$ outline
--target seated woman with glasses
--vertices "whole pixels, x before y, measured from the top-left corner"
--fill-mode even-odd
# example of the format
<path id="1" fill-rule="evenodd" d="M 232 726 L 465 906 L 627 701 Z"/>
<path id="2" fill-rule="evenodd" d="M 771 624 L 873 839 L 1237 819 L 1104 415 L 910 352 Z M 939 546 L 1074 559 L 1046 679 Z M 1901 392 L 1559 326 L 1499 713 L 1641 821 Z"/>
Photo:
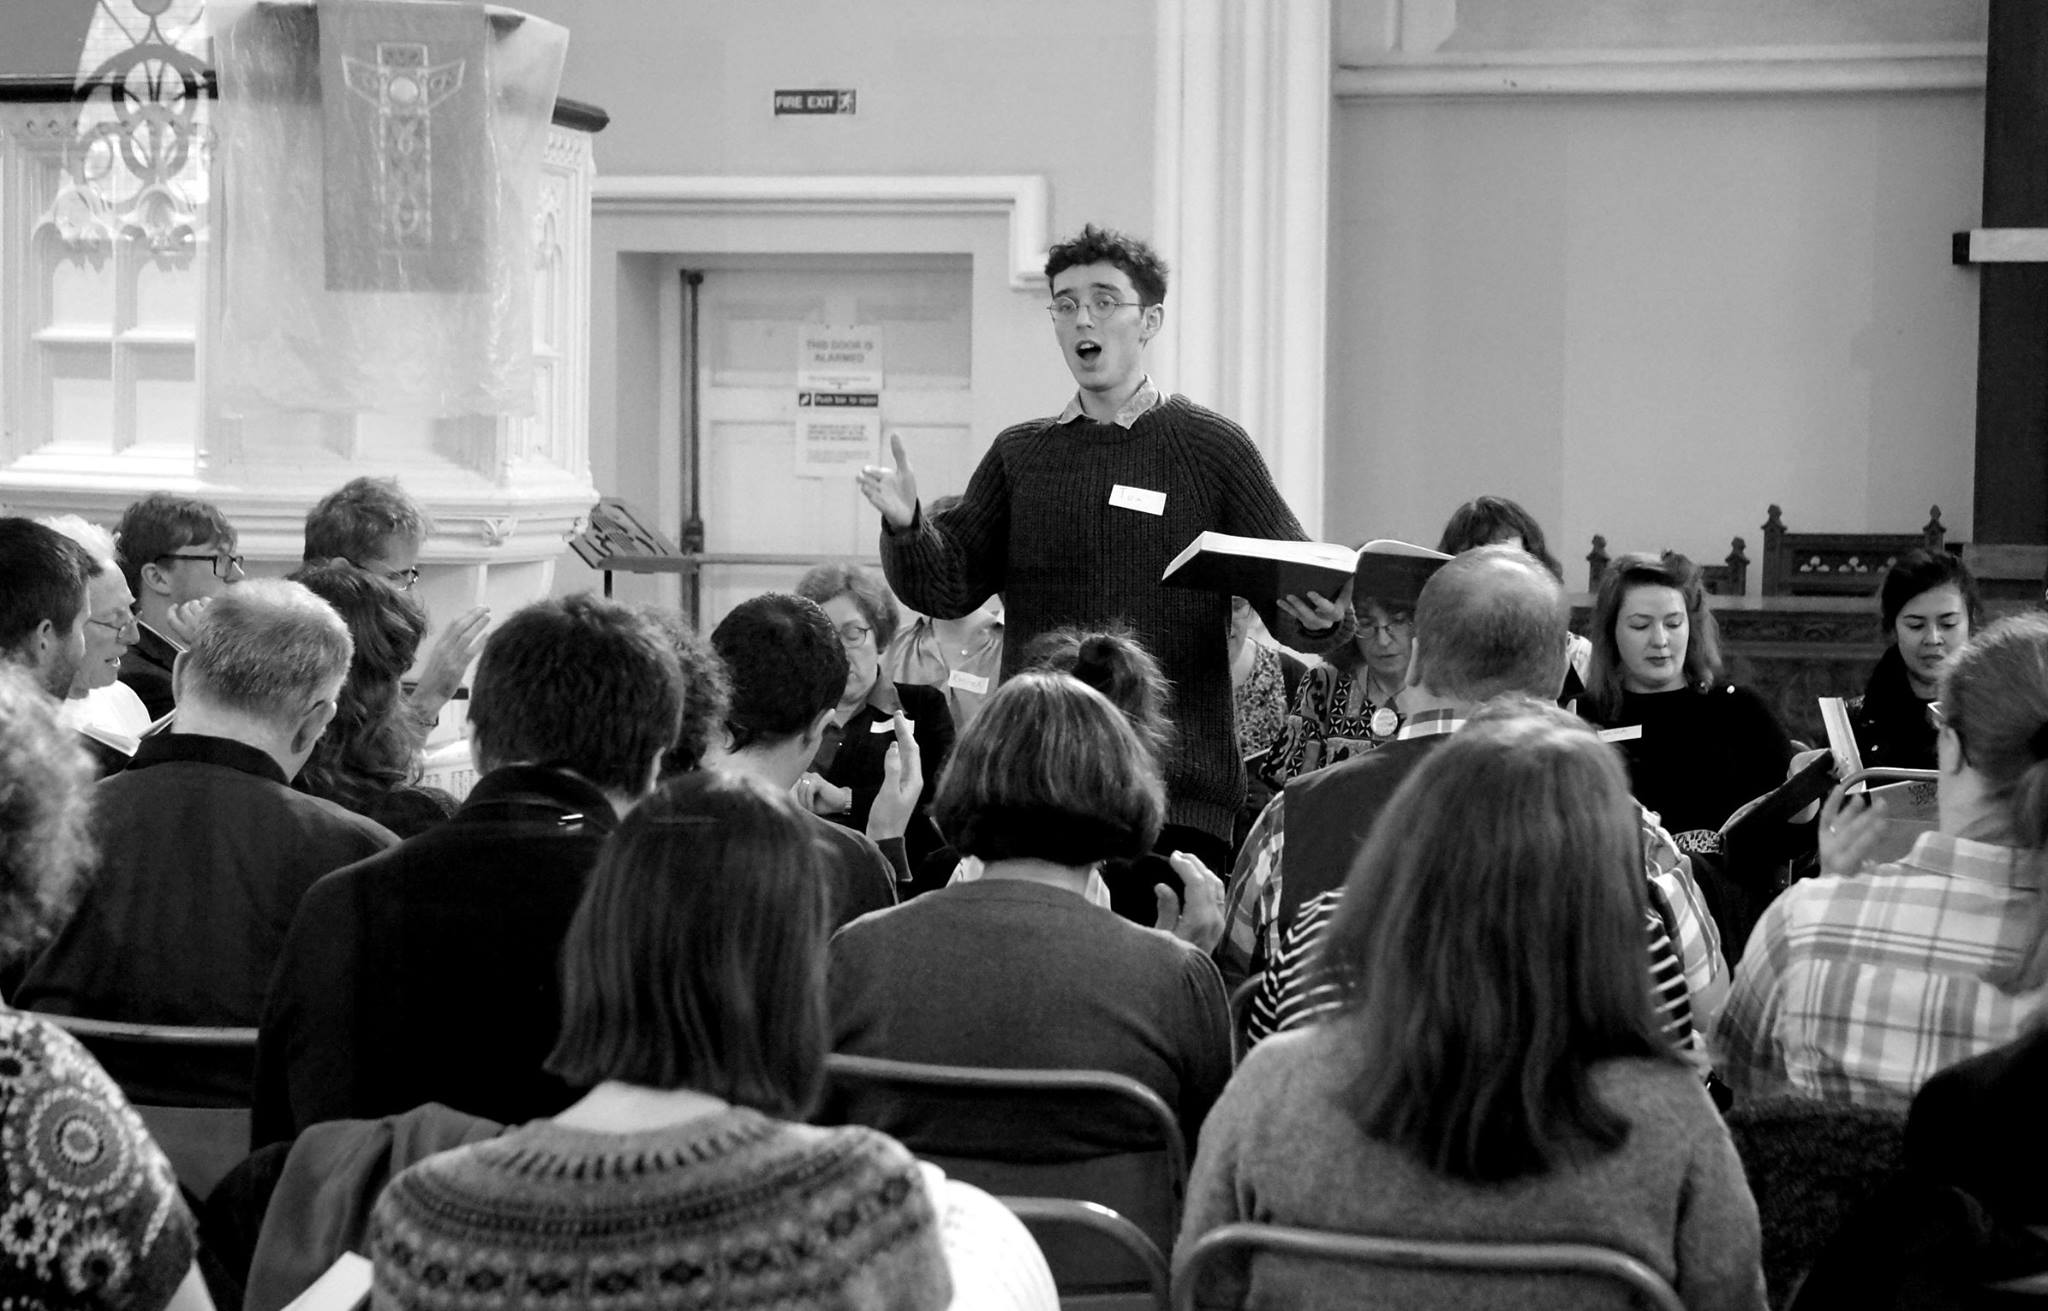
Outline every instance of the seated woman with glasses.
<path id="1" fill-rule="evenodd" d="M 1251 1051 L 1212 1112 L 1192 1167 L 1181 1247 L 1222 1225 L 1245 1220 L 1355 1234 L 1493 1243 L 1592 1243 L 1630 1255 L 1672 1284 L 1690 1311 L 1760 1311 L 1765 1305 L 1759 1218 L 1730 1136 L 1697 1075 L 1660 1035 L 1642 959 L 1645 904 L 1640 825 L 1619 760 L 1580 719 L 1533 699 L 1485 709 L 1423 761 L 1396 792 L 1352 869 L 1314 969 L 1340 1002 L 1315 1024 L 1267 1039 Z M 1338 1263 L 1258 1257 L 1248 1267 L 1224 1268 L 1198 1292 L 1198 1307 L 1573 1308 L 1634 1303 L 1599 1298 L 1608 1286 L 1557 1275 L 1460 1280 L 1437 1270 L 1348 1270 Z"/>
<path id="2" fill-rule="evenodd" d="M 451 816 L 455 799 L 440 789 L 418 786 L 423 766 L 418 722 L 405 712 L 401 676 L 412 666 L 427 629 L 426 611 L 413 593 L 396 590 L 346 562 L 308 565 L 290 576 L 331 605 L 348 627 L 354 646 L 348 676 L 337 699 L 337 710 L 294 784 L 298 789 L 375 820 L 403 838 L 415 835 Z"/>
<path id="3" fill-rule="evenodd" d="M 952 1297 L 938 1217 L 917 1163 L 901 1145 L 867 1128 L 816 1128 L 803 1123 L 823 1090 L 826 1023 L 823 980 L 828 888 L 805 816 L 762 782 L 711 770 L 681 775 L 631 810 L 605 847 L 563 944 L 563 1025 L 547 1068 L 590 1093 L 556 1117 L 422 1161 L 394 1179 L 375 1206 L 369 1238 L 378 1307 L 825 1307 L 861 1311 L 939 1311 Z"/>
<path id="4" fill-rule="evenodd" d="M 1405 686 L 1412 649 L 1414 604 L 1423 582 L 1442 559 L 1396 558 L 1363 559 L 1355 587 L 1356 637 L 1350 644 L 1330 653 L 1302 679 L 1279 738 L 1271 744 L 1243 743 L 1246 756 L 1268 752 L 1260 778 L 1276 791 L 1290 779 L 1362 754 L 1395 737 L 1403 721 L 1396 699 Z"/>
<path id="5" fill-rule="evenodd" d="M 900 710 L 910 722 L 920 753 L 924 790 L 904 835 L 909 867 L 913 872 L 944 844 L 927 816 L 937 779 L 953 746 L 954 725 L 941 688 L 893 682 L 881 668 L 881 654 L 895 636 L 901 617 L 896 601 L 879 575 L 855 564 L 829 564 L 813 567 L 798 582 L 795 593 L 820 605 L 837 629 L 850 665 L 845 691 L 811 767 L 796 788 L 797 799 L 817 814 L 856 829 L 864 829 L 875 799 L 885 781 L 887 748 L 894 742 L 893 715 Z"/>

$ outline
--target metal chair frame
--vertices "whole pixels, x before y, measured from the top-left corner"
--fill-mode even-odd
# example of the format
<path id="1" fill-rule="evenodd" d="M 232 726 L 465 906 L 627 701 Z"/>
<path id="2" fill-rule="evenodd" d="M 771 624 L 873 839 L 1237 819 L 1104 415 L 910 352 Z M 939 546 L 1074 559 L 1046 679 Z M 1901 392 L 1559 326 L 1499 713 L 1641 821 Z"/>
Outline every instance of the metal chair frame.
<path id="1" fill-rule="evenodd" d="M 181 1184 L 203 1200 L 223 1176 L 248 1154 L 251 1134 L 250 1107 L 189 1106 L 140 1101 L 131 1097 L 131 1104 L 173 1166 Z M 168 1025 L 119 1021 L 38 1011 L 30 1013 L 59 1027 L 87 1044 L 108 1043 L 186 1050 L 255 1052 L 258 1031 L 252 1027 Z"/>
<path id="2" fill-rule="evenodd" d="M 1045 1229 L 1076 1228 L 1119 1245 L 1144 1269 L 1155 1311 L 1170 1311 L 1171 1272 L 1166 1261 L 1154 1243 L 1136 1225 L 1112 1209 L 1095 1202 L 1065 1198 L 1003 1196 L 997 1199 L 1022 1220 L 1044 1251 L 1052 1240 L 1043 1235 Z M 1096 1306 L 1129 1305 L 1130 1297 L 1116 1294 L 1070 1296 L 1062 1295 L 1062 1311 L 1077 1311 Z"/>
<path id="3" fill-rule="evenodd" d="M 1587 1244 L 1459 1242 L 1346 1234 L 1249 1222 L 1228 1224 L 1207 1233 L 1177 1254 L 1172 1272 L 1173 1311 L 1193 1311 L 1202 1276 L 1224 1256 L 1258 1253 L 1347 1262 L 1363 1267 L 1379 1266 L 1479 1274 L 1580 1274 L 1608 1279 L 1622 1286 L 1656 1311 L 1685 1311 L 1683 1302 L 1668 1282 L 1636 1258 L 1613 1249 Z"/>

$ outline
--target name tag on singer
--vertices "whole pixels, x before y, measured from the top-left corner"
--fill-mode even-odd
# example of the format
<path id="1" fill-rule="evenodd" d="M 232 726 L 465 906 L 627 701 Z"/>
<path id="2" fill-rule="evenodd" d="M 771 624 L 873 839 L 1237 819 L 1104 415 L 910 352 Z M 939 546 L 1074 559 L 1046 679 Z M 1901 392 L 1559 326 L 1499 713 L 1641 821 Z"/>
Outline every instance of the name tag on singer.
<path id="1" fill-rule="evenodd" d="M 1112 506 L 1133 510 L 1157 516 L 1163 515 L 1166 498 L 1164 492 L 1118 484 L 1113 487 L 1108 503 Z"/>
<path id="2" fill-rule="evenodd" d="M 950 670 L 948 681 L 948 687 L 973 694 L 985 694 L 989 690 L 989 677 L 976 675 L 963 670 Z"/>

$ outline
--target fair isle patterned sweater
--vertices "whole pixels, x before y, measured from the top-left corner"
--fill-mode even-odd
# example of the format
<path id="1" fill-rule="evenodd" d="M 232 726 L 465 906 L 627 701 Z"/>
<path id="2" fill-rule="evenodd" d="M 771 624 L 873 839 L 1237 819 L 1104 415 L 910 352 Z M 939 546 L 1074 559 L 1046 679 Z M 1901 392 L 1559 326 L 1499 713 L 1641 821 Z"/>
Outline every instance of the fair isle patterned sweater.
<path id="1" fill-rule="evenodd" d="M 443 1311 L 602 1306 L 609 1311 L 775 1308 L 779 1311 L 941 1311 L 952 1299 L 940 1229 L 913 1157 L 892 1139 L 862 1128 L 820 1128 L 777 1121 L 752 1110 L 734 1108 L 664 1130 L 608 1134 L 537 1121 L 505 1135 L 426 1159 L 394 1179 L 375 1206 L 370 1237 L 375 1270 L 373 1307 Z"/>
<path id="2" fill-rule="evenodd" d="M 45 1020 L 0 1006 L 0 1311 L 52 1308 L 104 1308 L 108 1311 L 154 1311 L 167 1303 L 191 1266 L 196 1249 L 195 1225 L 182 1201 L 172 1169 L 112 1080 L 73 1037 Z"/>

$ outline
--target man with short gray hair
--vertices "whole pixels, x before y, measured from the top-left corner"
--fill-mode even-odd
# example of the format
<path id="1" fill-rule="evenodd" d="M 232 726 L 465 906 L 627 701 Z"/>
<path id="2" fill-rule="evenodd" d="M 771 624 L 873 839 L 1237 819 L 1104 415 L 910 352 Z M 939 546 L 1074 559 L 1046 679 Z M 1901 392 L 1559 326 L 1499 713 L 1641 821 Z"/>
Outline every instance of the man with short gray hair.
<path id="1" fill-rule="evenodd" d="M 127 771 L 98 785 L 93 830 L 101 861 L 91 889 L 56 939 L 31 967 L 15 1001 L 26 1008 L 117 1020 L 177 1025 L 254 1026 L 291 918 L 304 891 L 322 874 L 396 844 L 391 832 L 330 802 L 295 792 L 289 785 L 332 718 L 353 651 L 348 631 L 331 606 L 297 583 L 263 579 L 241 584 L 213 601 L 173 672 L 178 714 L 171 731 L 145 740 Z M 175 1067 L 104 1062 L 132 1096 L 247 1100 L 251 1090 L 251 1063 L 245 1058 L 223 1061 L 180 1060 Z"/>

